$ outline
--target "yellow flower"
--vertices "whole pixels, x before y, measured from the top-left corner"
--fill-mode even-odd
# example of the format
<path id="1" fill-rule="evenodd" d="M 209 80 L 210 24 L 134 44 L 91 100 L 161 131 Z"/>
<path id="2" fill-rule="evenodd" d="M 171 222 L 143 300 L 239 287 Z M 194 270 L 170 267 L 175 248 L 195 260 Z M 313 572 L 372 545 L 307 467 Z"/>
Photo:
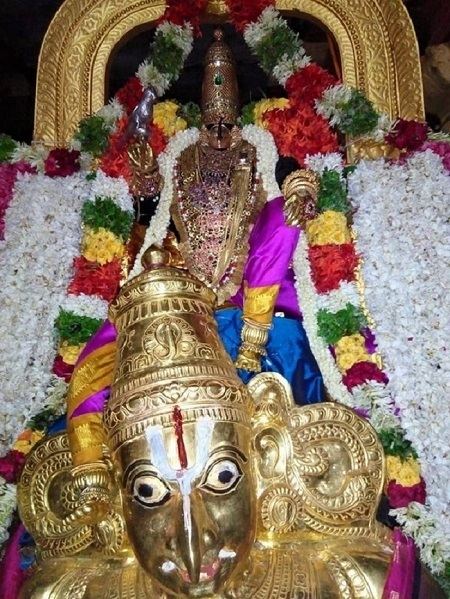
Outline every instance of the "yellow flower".
<path id="1" fill-rule="evenodd" d="M 308 241 L 311 245 L 341 244 L 350 242 L 351 239 L 346 217 L 343 213 L 334 211 L 326 211 L 307 223 L 306 229 Z"/>
<path id="2" fill-rule="evenodd" d="M 388 455 L 386 459 L 387 476 L 389 480 L 395 480 L 397 484 L 408 487 L 418 484 L 420 481 L 420 465 L 414 458 L 410 457 L 403 461 L 397 456 Z"/>
<path id="3" fill-rule="evenodd" d="M 283 109 L 289 107 L 289 100 L 285 98 L 275 98 L 271 99 L 265 99 L 261 100 L 255 104 L 254 109 L 254 121 L 257 126 L 263 127 L 267 128 L 267 125 L 264 123 L 263 118 L 264 113 L 267 111 L 279 108 L 279 109 Z"/>
<path id="4" fill-rule="evenodd" d="M 110 262 L 115 258 L 121 258 L 124 253 L 124 245 L 119 237 L 102 227 L 97 232 L 87 227 L 84 234 L 82 246 L 82 255 L 88 260 L 103 265 Z"/>
<path id="5" fill-rule="evenodd" d="M 32 448 L 39 440 L 43 438 L 44 434 L 39 431 L 33 431 L 30 429 L 24 430 L 24 432 L 20 434 L 17 440 L 13 445 L 13 449 L 19 451 L 24 454 L 28 454 Z"/>
<path id="6" fill-rule="evenodd" d="M 86 344 L 84 343 L 76 345 L 70 345 L 67 341 L 63 341 L 60 345 L 59 349 L 59 353 L 63 359 L 66 364 L 73 365 L 75 364 L 81 352 L 84 348 Z"/>
<path id="7" fill-rule="evenodd" d="M 336 359 L 338 367 L 341 372 L 345 372 L 354 364 L 358 362 L 371 360 L 371 356 L 368 353 L 365 347 L 365 339 L 361 334 L 357 333 L 352 335 L 342 337 L 335 346 Z"/>
<path id="8" fill-rule="evenodd" d="M 169 137 L 173 136 L 177 132 L 186 129 L 188 123 L 182 118 L 177 116 L 177 112 L 179 109 L 179 105 L 175 102 L 168 100 L 155 105 L 153 111 L 153 122 L 161 128 L 166 136 Z"/>

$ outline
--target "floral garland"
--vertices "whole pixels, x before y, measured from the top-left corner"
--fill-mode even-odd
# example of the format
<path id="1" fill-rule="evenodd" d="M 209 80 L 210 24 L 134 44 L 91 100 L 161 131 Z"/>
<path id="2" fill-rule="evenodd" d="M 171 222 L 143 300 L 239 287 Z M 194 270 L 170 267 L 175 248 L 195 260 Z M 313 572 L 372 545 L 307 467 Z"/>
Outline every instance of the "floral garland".
<path id="1" fill-rule="evenodd" d="M 442 266 L 448 258 L 446 212 L 450 197 L 448 164 L 425 143 L 425 151 L 413 154 L 402 163 L 390 164 L 381 161 L 361 162 L 349 177 L 350 194 L 358 209 L 354 218 L 358 232 L 358 245 L 366 255 L 362 267 L 367 293 L 368 305 L 377 322 L 377 338 L 390 372 L 389 390 L 394 397 L 402 427 L 418 454 L 427 486 L 428 497 L 425 506 L 411 483 L 407 499 L 393 504 L 397 509 L 391 512 L 417 542 L 423 559 L 436 574 L 450 563 L 450 504 L 447 488 L 450 472 L 447 453 L 450 442 L 448 426 L 442 410 L 448 366 L 444 333 L 447 324 L 445 310 L 447 295 L 445 279 L 446 273 Z M 418 484 L 418 473 L 408 482 Z M 423 431 L 433 431 L 432 438 Z M 448 157 L 450 148 L 443 154 Z"/>

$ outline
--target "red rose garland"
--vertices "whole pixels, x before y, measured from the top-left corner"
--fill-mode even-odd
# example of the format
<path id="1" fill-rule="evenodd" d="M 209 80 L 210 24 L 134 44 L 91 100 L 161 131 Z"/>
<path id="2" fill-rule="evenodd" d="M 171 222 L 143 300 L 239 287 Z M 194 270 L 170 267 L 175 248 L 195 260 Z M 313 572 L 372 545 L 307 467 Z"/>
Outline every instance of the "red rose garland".
<path id="1" fill-rule="evenodd" d="M 79 160 L 80 156 L 80 152 L 76 150 L 68 150 L 64 148 L 56 148 L 50 151 L 44 163 L 45 174 L 50 177 L 64 177 L 69 176 L 80 170 L 80 164 Z"/>
<path id="2" fill-rule="evenodd" d="M 226 0 L 226 4 L 228 8 L 232 22 L 238 32 L 242 32 L 246 26 L 255 21 L 256 21 L 264 9 L 275 4 L 275 0 L 255 0 L 251 1 L 245 0 Z"/>
<path id="3" fill-rule="evenodd" d="M 115 97 L 125 109 L 128 115 L 130 114 L 141 99 L 143 94 L 143 90 L 142 85 L 138 77 L 134 76 L 127 81 L 127 83 L 116 93 Z"/>
<path id="4" fill-rule="evenodd" d="M 325 90 L 337 84 L 337 79 L 327 71 L 317 64 L 312 63 L 299 70 L 289 77 L 285 86 L 289 99 L 293 102 L 299 102 L 307 104 L 313 108 L 316 100 L 320 98 Z"/>

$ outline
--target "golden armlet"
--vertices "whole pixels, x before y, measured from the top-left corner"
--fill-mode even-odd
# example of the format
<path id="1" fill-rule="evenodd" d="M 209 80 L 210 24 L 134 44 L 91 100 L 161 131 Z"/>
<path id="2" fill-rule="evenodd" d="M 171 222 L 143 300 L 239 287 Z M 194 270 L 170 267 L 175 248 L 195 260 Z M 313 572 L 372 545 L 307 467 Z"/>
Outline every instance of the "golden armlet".
<path id="1" fill-rule="evenodd" d="M 264 324 L 256 323 L 244 317 L 244 323 L 241 334 L 241 343 L 237 359 L 235 363 L 236 367 L 244 369 L 253 372 L 261 372 L 261 366 L 260 362 L 262 356 L 266 355 L 266 351 L 265 347 L 267 343 L 270 328 L 271 324 Z"/>

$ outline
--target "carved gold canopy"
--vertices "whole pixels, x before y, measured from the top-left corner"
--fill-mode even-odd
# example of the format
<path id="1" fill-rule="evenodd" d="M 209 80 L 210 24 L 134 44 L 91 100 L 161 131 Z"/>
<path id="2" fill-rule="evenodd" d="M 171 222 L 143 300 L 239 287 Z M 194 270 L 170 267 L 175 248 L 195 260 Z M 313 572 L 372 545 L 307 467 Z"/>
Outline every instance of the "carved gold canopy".
<path id="1" fill-rule="evenodd" d="M 64 145 L 69 140 L 81 118 L 98 110 L 105 104 L 105 81 L 110 56 L 117 44 L 134 29 L 156 20 L 163 14 L 165 1 L 159 0 L 65 0 L 53 19 L 45 36 L 40 55 L 37 78 L 34 139 L 49 145 Z M 402 0 L 277 0 L 276 5 L 282 12 L 309 18 L 325 26 L 334 37 L 339 47 L 344 81 L 349 85 L 360 88 L 374 103 L 378 109 L 394 116 L 423 119 L 424 114 L 419 55 L 414 29 Z M 208 12 L 212 18 L 226 14 L 225 2 L 214 0 L 209 3 Z"/>

